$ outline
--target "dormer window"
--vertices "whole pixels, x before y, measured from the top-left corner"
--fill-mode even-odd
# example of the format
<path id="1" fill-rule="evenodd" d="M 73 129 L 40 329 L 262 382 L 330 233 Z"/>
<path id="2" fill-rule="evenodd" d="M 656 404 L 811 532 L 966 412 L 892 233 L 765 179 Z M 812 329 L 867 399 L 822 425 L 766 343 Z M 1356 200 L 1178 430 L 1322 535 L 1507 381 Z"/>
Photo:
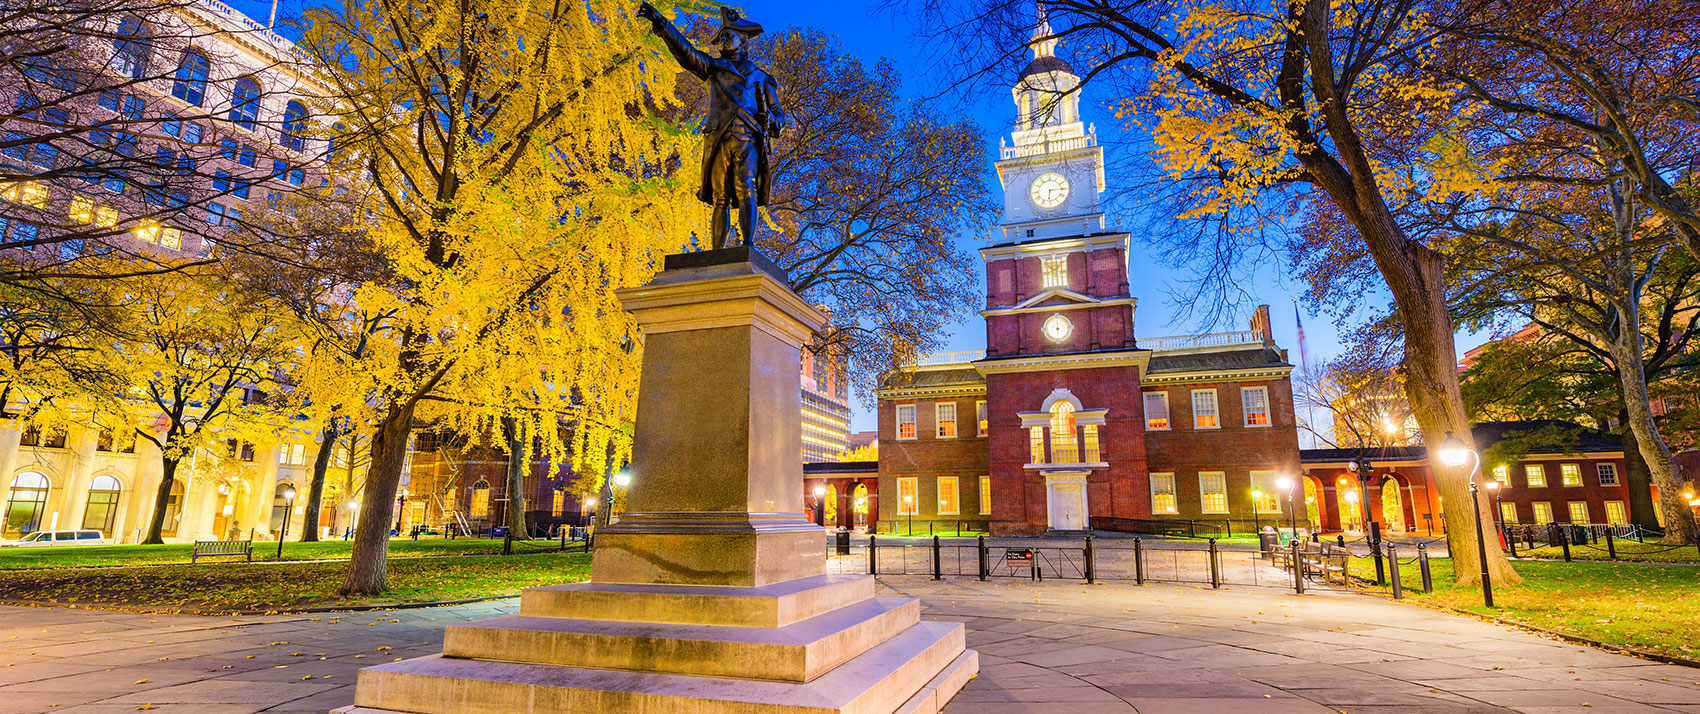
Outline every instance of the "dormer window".
<path id="1" fill-rule="evenodd" d="M 1043 288 L 1066 288 L 1068 284 L 1068 275 L 1065 255 L 1050 255 L 1040 257 Z"/>

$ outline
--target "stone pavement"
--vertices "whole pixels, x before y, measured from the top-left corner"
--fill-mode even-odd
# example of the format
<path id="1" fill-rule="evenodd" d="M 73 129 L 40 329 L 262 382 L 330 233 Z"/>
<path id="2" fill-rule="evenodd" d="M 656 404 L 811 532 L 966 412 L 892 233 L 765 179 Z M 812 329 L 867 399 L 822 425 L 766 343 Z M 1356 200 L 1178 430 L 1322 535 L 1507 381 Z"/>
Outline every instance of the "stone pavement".
<path id="1" fill-rule="evenodd" d="M 1558 642 L 1483 622 L 1368 596 L 1324 593 L 1298 596 L 1271 588 L 1209 589 L 1185 586 L 1086 585 L 1076 582 L 978 581 L 884 578 L 887 593 L 923 597 L 927 618 L 966 620 L 983 669 L 946 710 L 948 714 L 1000 714 L 1288 712 L 1700 712 L 1700 670 L 1659 664 Z M 443 625 L 514 612 L 517 599 L 471 605 L 390 612 L 250 617 L 200 617 L 0 606 L 0 714 L 129 712 L 148 705 L 156 712 L 208 714 L 324 712 L 352 702 L 354 675 L 361 666 L 440 651 Z"/>

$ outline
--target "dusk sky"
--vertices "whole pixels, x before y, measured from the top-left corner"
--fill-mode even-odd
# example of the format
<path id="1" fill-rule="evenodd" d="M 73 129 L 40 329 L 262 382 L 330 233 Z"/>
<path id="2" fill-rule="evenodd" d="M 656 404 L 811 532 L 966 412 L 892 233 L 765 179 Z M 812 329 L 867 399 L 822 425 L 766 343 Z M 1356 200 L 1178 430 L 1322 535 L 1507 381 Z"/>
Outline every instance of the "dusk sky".
<path id="1" fill-rule="evenodd" d="M 941 77 L 923 40 L 900 18 L 883 15 L 876 4 L 857 0 L 832 3 L 754 0 L 742 4 L 745 14 L 771 31 L 792 27 L 814 27 L 836 36 L 847 52 L 860 57 L 870 66 L 881 57 L 892 59 L 903 76 L 907 97 L 938 97 L 943 106 L 972 115 L 986 132 L 986 180 L 995 197 L 1002 194 L 991 166 L 1001 137 L 1007 137 L 1015 112 L 1007 90 L 988 90 L 973 97 L 940 86 Z M 1181 316 L 1167 293 L 1180 284 L 1169 267 L 1150 260 L 1147 249 L 1161 232 L 1161 226 L 1122 218 L 1112 202 L 1108 223 L 1133 234 L 1129 273 L 1133 296 L 1139 299 L 1136 315 L 1137 334 L 1142 338 L 1195 332 L 1243 329 L 1249 314 L 1236 315 L 1231 323 L 1207 326 Z M 1302 293 L 1302 284 L 1288 275 L 1285 264 L 1265 264 L 1251 279 L 1251 293 L 1271 307 L 1277 344 L 1289 350 L 1296 367 L 1299 357 L 1292 298 Z M 1341 350 L 1333 323 L 1327 316 L 1306 314 L 1303 319 L 1309 358 L 1312 364 L 1328 359 Z M 1097 123 L 1109 153 L 1126 149 L 1106 133 L 1117 130 L 1109 111 L 1101 105 L 1107 99 L 1090 85 L 1083 91 L 1082 120 Z M 984 343 L 983 322 L 975 315 L 951 327 L 946 351 L 983 349 Z M 852 395 L 853 432 L 876 429 L 874 413 L 863 404 L 862 395 Z M 262 22 L 269 12 L 270 3 L 250 1 L 233 4 Z M 957 240 L 969 252 L 989 244 L 987 234 L 964 235 Z M 281 0 L 280 17 L 295 15 L 306 5 L 299 0 Z M 1481 342 L 1480 338 L 1464 337 L 1459 344 L 1460 352 Z M 1068 60 L 1070 48 L 1064 43 L 1058 55 Z M 1116 176 L 1107 177 L 1113 193 Z"/>

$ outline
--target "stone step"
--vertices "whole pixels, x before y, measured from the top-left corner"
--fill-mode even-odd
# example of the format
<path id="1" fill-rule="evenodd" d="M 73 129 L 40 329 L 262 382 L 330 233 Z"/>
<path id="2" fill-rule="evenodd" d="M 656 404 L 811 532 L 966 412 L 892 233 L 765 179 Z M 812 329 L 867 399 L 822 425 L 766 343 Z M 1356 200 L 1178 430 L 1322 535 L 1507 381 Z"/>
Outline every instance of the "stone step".
<path id="1" fill-rule="evenodd" d="M 866 575 L 821 574 L 759 587 L 698 586 L 585 582 L 530 588 L 522 591 L 520 615 L 531 616 L 665 623 L 778 628 L 785 626 L 873 597 L 875 590 L 874 578 Z"/>
<path id="2" fill-rule="evenodd" d="M 667 624 L 525 616 L 505 616 L 447 627 L 443 653 L 449 657 L 572 666 L 805 682 L 810 680 L 919 622 L 919 602 L 909 598 L 870 598 L 815 617 L 778 628 Z"/>
<path id="3" fill-rule="evenodd" d="M 964 647 L 964 627 L 961 623 L 921 622 L 815 679 L 802 683 L 458 659 L 436 655 L 362 669 L 359 675 L 355 705 L 342 711 L 405 714 L 558 714 L 562 712 L 608 712 L 661 714 L 890 714 L 909 704 L 954 665 L 974 666 L 977 661 Z M 973 675 L 957 671 L 956 680 Z"/>

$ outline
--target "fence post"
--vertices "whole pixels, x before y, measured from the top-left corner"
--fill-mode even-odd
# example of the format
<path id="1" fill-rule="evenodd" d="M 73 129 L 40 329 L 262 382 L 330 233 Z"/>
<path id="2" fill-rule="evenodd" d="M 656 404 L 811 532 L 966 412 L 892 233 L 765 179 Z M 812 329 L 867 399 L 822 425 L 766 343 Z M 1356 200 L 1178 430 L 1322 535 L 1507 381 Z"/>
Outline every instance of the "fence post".
<path id="1" fill-rule="evenodd" d="M 1426 549 L 1426 544 L 1418 543 L 1418 558 L 1423 592 L 1428 593 L 1433 593 L 1433 588 L 1428 553 Z"/>
<path id="2" fill-rule="evenodd" d="M 1212 589 L 1219 589 L 1221 585 L 1221 576 L 1219 566 L 1217 543 L 1216 538 L 1210 538 L 1208 545 L 1208 553 L 1211 583 Z"/>
<path id="3" fill-rule="evenodd" d="M 1232 537 L 1231 520 L 1227 519 L 1224 519 L 1224 537 L 1230 538 Z"/>
<path id="4" fill-rule="evenodd" d="M 1567 528 L 1559 527 L 1557 531 L 1562 548 L 1565 562 L 1572 562 L 1572 556 L 1570 546 L 1570 540 Z"/>
<path id="5" fill-rule="evenodd" d="M 869 537 L 868 558 L 868 574 L 873 575 L 877 575 L 877 537 L 871 533 Z"/>
<path id="6" fill-rule="evenodd" d="M 1345 548 L 1346 542 L 1343 534 L 1337 534 L 1336 538 L 1337 540 L 1337 546 L 1341 548 Z"/>
<path id="7" fill-rule="evenodd" d="M 1390 543 L 1387 548 L 1387 556 L 1389 561 L 1391 590 L 1393 599 L 1398 600 L 1403 599 L 1403 592 L 1399 562 L 1397 554 L 1396 544 Z"/>
<path id="8" fill-rule="evenodd" d="M 985 542 L 985 535 L 980 535 L 977 540 L 978 562 L 978 579 L 984 582 L 987 578 L 988 572 L 988 554 Z"/>
<path id="9" fill-rule="evenodd" d="M 1376 570 L 1376 585 L 1381 586 L 1386 583 L 1379 523 L 1372 520 L 1369 524 L 1370 547 Z"/>
<path id="10" fill-rule="evenodd" d="M 1095 556 L 1093 548 L 1093 540 L 1091 536 L 1084 537 L 1084 550 L 1085 572 L 1086 579 L 1089 584 L 1095 584 Z"/>
<path id="11" fill-rule="evenodd" d="M 1605 538 L 1608 549 L 1608 554 L 1611 559 L 1616 560 L 1617 556 L 1615 549 L 1615 539 L 1612 527 L 1608 526 L 1605 531 Z"/>
<path id="12" fill-rule="evenodd" d="M 503 554 L 504 556 L 513 554 L 512 553 L 513 536 L 511 530 L 505 532 L 504 537 Z"/>
<path id="13" fill-rule="evenodd" d="M 942 580 L 941 563 L 940 540 L 938 535 L 934 535 L 932 539 L 932 559 L 933 571 L 932 575 L 934 580 Z"/>
<path id="14" fill-rule="evenodd" d="M 1145 556 L 1141 538 L 1134 538 L 1134 552 L 1136 585 L 1142 585 L 1145 583 L 1146 577 Z"/>
<path id="15" fill-rule="evenodd" d="M 1294 585 L 1296 594 L 1303 595 L 1305 590 L 1304 583 L 1302 558 L 1302 547 L 1298 539 L 1294 539 L 1290 546 L 1291 553 L 1289 562 L 1294 576 Z"/>

